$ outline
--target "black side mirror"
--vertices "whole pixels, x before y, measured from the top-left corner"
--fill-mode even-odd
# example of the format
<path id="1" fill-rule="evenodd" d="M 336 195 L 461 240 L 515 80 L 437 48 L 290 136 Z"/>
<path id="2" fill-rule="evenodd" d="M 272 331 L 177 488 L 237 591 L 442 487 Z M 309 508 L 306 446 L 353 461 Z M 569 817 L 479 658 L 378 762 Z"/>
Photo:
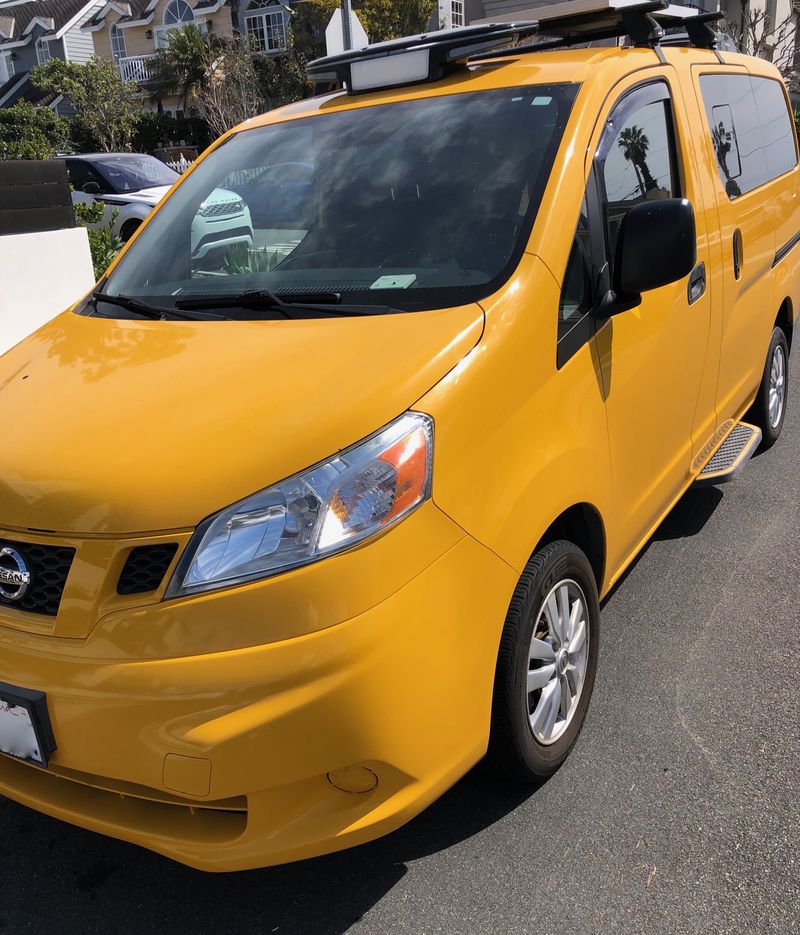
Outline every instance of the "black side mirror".
<path id="1" fill-rule="evenodd" d="M 83 193 L 91 195 L 95 195 L 100 193 L 101 191 L 99 184 L 95 181 L 88 181 L 83 185 L 82 189 Z"/>
<path id="2" fill-rule="evenodd" d="M 640 203 L 631 208 L 623 219 L 619 233 L 614 267 L 613 300 L 603 314 L 611 315 L 636 307 L 641 303 L 642 293 L 676 282 L 687 276 L 696 265 L 696 232 L 693 208 L 687 199 L 667 199 Z"/>

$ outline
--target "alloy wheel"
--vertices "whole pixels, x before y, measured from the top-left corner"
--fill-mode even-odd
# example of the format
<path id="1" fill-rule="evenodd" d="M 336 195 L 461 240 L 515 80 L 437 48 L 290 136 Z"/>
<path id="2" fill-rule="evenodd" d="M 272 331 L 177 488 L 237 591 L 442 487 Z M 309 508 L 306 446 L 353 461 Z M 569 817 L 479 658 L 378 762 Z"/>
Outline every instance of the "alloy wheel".
<path id="1" fill-rule="evenodd" d="M 536 740 L 543 745 L 553 744 L 562 736 L 571 722 L 577 709 L 587 672 L 589 643 L 588 606 L 583 590 L 573 579 L 565 579 L 556 584 L 543 601 L 536 619 L 530 646 L 527 679 L 527 697 L 530 726 Z"/>
<path id="2" fill-rule="evenodd" d="M 786 368 L 785 354 L 781 344 L 776 344 L 771 362 L 768 401 L 768 409 L 770 424 L 773 429 L 777 428 L 782 418 L 785 402 Z"/>

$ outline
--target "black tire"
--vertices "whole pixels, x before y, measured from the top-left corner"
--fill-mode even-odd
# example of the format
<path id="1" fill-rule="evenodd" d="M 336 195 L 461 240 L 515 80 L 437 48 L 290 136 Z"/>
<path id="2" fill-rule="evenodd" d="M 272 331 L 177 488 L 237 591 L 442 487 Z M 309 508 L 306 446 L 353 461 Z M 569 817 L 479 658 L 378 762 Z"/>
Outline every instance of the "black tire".
<path id="1" fill-rule="evenodd" d="M 762 441 L 761 446 L 764 451 L 773 446 L 780 436 L 785 418 L 789 384 L 789 371 L 788 367 L 789 355 L 788 343 L 784 332 L 781 328 L 776 326 L 773 331 L 766 360 L 761 382 L 755 401 L 748 415 L 749 420 L 760 428 L 762 432 Z M 782 354 L 784 379 L 784 388 L 782 409 L 776 425 L 771 418 L 769 406 L 772 367 L 777 354 Z"/>
<path id="2" fill-rule="evenodd" d="M 125 244 L 129 240 L 141 225 L 141 220 L 131 220 L 126 222 L 121 229 L 120 234 L 121 239 Z"/>
<path id="3" fill-rule="evenodd" d="M 538 782 L 554 773 L 564 761 L 578 737 L 589 703 L 595 679 L 599 649 L 600 615 L 596 583 L 593 571 L 584 553 L 573 543 L 561 540 L 548 545 L 535 554 L 526 567 L 515 590 L 508 612 L 500 644 L 494 688 L 490 742 L 486 763 L 491 771 L 521 782 Z M 531 708 L 541 696 L 536 693 L 529 696 L 527 685 L 529 667 L 537 665 L 529 659 L 533 631 L 548 596 L 559 582 L 566 580 L 576 583 L 585 596 L 588 639 L 586 674 L 573 714 L 562 734 L 550 744 L 542 743 L 535 737 L 530 718 Z"/>

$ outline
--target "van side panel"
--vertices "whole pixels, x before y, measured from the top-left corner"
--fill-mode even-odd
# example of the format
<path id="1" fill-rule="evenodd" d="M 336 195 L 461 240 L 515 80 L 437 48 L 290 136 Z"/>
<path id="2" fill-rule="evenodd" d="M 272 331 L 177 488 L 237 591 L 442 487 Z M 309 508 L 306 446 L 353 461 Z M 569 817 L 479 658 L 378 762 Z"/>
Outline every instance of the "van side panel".
<path id="1" fill-rule="evenodd" d="M 783 194 L 796 185 L 796 170 L 773 180 L 765 180 L 769 171 L 761 151 L 764 133 L 759 123 L 748 70 L 717 66 L 694 66 L 693 71 L 696 97 L 702 114 L 706 117 L 704 132 L 707 170 L 717 201 L 723 260 L 722 266 L 725 306 L 722 321 L 722 343 L 717 396 L 719 421 L 741 417 L 753 399 L 760 381 L 772 326 L 778 312 L 775 300 L 773 271 L 778 244 L 779 208 Z M 778 78 L 774 68 L 770 76 Z"/>
<path id="2" fill-rule="evenodd" d="M 773 262 L 773 320 L 787 298 L 789 302 L 791 321 L 795 319 L 800 301 L 800 168 L 795 127 L 791 105 L 782 82 L 777 81 L 773 69 L 756 58 L 749 66 L 750 73 L 756 79 L 763 77 L 774 83 L 773 101 L 758 102 L 762 115 L 766 107 L 770 108 L 770 122 L 777 125 L 783 115 L 779 110 L 782 97 L 787 128 L 791 131 L 794 148 L 795 165 L 786 173 L 770 184 L 769 189 L 775 215 L 776 253 Z M 772 139 L 780 130 L 779 125 L 772 129 Z"/>
<path id="3" fill-rule="evenodd" d="M 688 274 L 684 279 L 645 293 L 639 306 L 600 323 L 596 338 L 602 362 L 614 489 L 607 558 L 612 577 L 618 575 L 642 545 L 644 536 L 672 505 L 678 492 L 689 482 L 696 423 L 711 432 L 716 419 L 713 394 L 705 384 L 710 359 L 715 367 L 718 343 L 711 349 L 713 297 L 710 289 L 689 305 Z M 618 155 L 614 163 L 609 155 L 602 171 L 607 186 L 623 185 L 622 192 L 636 192 L 635 172 L 625 169 L 623 132 L 647 132 L 644 165 L 657 182 L 650 197 L 685 196 L 696 206 L 697 263 L 712 264 L 705 230 L 709 220 L 698 190 L 701 185 L 695 165 L 676 72 L 669 66 L 627 76 L 614 86 L 613 92 L 600 110 L 588 151 L 591 159 L 597 153 Z M 664 128 L 664 104 L 660 103 L 661 115 L 635 102 L 647 99 L 648 93 L 666 94 L 670 118 Z M 664 158 L 674 143 L 676 160 Z M 606 213 L 614 208 L 609 191 Z M 714 213 L 709 221 L 712 230 L 717 226 Z"/>
<path id="4" fill-rule="evenodd" d="M 486 311 L 486 329 L 481 343 L 417 404 L 435 418 L 436 436 L 433 498 L 437 506 L 520 573 L 544 532 L 565 509 L 585 501 L 606 517 L 611 486 L 604 397 L 600 365 L 593 340 L 584 345 L 559 371 L 556 367 L 557 313 L 561 287 L 541 260 L 526 254 L 509 288 Z"/>

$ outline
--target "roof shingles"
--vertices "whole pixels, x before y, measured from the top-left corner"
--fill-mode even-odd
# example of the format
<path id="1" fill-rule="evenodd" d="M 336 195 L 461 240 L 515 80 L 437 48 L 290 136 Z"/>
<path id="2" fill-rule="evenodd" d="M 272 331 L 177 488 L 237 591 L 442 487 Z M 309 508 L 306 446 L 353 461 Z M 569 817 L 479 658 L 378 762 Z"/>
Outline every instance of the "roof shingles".
<path id="1" fill-rule="evenodd" d="M 14 26 L 12 35 L 17 38 L 22 37 L 26 28 L 33 19 L 37 18 L 46 22 L 50 20 L 53 24 L 53 31 L 57 31 L 67 24 L 87 6 L 87 0 L 35 0 L 35 2 L 9 5 L 2 7 L 2 17 L 0 17 L 0 30 L 3 34 L 8 35 L 6 29 L 2 24 L 9 20 L 13 21 Z M 0 46 L 11 39 L 0 39 Z"/>

